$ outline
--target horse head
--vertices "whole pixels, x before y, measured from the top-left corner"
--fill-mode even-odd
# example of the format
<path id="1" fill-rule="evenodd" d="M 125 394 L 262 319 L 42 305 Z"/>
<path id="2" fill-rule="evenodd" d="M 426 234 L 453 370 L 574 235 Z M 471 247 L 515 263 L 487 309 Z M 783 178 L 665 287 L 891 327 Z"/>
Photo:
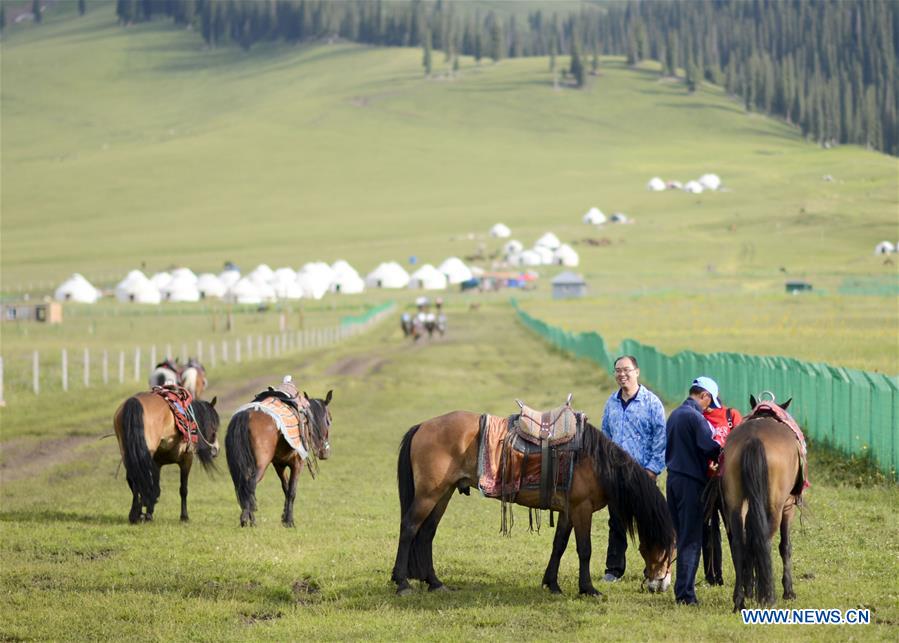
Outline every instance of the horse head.
<path id="1" fill-rule="evenodd" d="M 308 416 L 311 425 L 314 447 L 316 451 L 316 455 L 319 459 L 324 460 L 330 458 L 330 431 L 332 420 L 329 405 L 332 399 L 333 390 L 329 390 L 324 399 L 316 398 L 312 398 L 304 391 L 303 395 L 309 402 Z"/>
<path id="2" fill-rule="evenodd" d="M 191 404 L 191 409 L 197 421 L 198 427 L 201 434 L 197 447 L 197 455 L 201 463 L 208 471 L 214 468 L 214 458 L 219 454 L 218 432 L 220 421 L 219 415 L 215 407 L 218 397 L 214 397 L 211 402 L 200 400 L 194 400 Z"/>
<path id="3" fill-rule="evenodd" d="M 668 550 L 660 546 L 650 547 L 641 541 L 639 550 L 645 562 L 644 577 L 644 583 L 650 593 L 664 593 L 670 587 L 672 575 L 671 571 L 676 555 L 676 548 L 673 546 Z"/>

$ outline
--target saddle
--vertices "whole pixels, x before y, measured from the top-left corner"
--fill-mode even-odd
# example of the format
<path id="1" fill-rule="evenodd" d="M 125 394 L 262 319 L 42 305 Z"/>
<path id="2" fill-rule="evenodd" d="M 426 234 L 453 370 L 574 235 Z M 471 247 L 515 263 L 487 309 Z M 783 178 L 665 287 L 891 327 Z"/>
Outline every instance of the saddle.
<path id="1" fill-rule="evenodd" d="M 796 485 L 792 491 L 793 496 L 800 496 L 804 490 L 811 486 L 808 477 L 807 443 L 803 433 L 797 422 L 789 413 L 774 402 L 762 401 L 757 404 L 746 419 L 750 419 L 754 417 L 769 416 L 774 418 L 791 429 L 798 442 L 800 464 L 801 480 L 797 480 Z"/>
<path id="2" fill-rule="evenodd" d="M 180 386 L 172 385 L 154 386 L 151 391 L 163 398 L 168 405 L 173 415 L 176 427 L 189 447 L 193 448 L 198 442 L 198 426 L 190 407 L 193 400 L 190 391 Z"/>
<path id="3" fill-rule="evenodd" d="M 570 397 L 565 404 L 547 413 L 534 410 L 519 402 L 522 413 L 506 417 L 482 415 L 480 421 L 479 452 L 479 488 L 485 496 L 500 499 L 502 503 L 502 532 L 508 534 L 512 526 L 512 516 L 507 505 L 514 502 L 520 490 L 540 490 L 539 509 L 551 509 L 553 502 L 560 494 L 566 507 L 577 453 L 580 449 L 586 416 L 570 409 Z M 531 514 L 531 528 L 535 520 Z M 550 513 L 550 523 L 552 527 L 553 517 Z"/>

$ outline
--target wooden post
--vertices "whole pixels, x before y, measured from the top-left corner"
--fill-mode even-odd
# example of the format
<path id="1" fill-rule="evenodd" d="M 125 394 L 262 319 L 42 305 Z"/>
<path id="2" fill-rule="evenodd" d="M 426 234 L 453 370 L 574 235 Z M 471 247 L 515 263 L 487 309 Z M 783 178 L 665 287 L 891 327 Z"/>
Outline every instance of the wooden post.
<path id="1" fill-rule="evenodd" d="M 35 395 L 38 395 L 40 391 L 39 360 L 39 353 L 36 349 L 33 353 L 33 388 Z"/>
<path id="2" fill-rule="evenodd" d="M 271 335 L 266 335 L 265 342 L 265 353 L 267 358 L 271 358 L 272 354 L 272 346 Z"/>
<path id="3" fill-rule="evenodd" d="M 140 372 L 141 350 L 139 346 L 135 348 L 134 361 L 134 380 L 139 383 L 140 380 Z"/>
<path id="4" fill-rule="evenodd" d="M 261 335 L 257 336 L 257 351 L 256 351 L 259 358 L 261 358 L 264 356 L 263 349 L 263 340 Z"/>
<path id="5" fill-rule="evenodd" d="M 209 350 L 211 367 L 214 368 L 216 367 L 216 354 L 215 343 L 210 343 Z"/>
<path id="6" fill-rule="evenodd" d="M 125 376 L 125 354 L 124 350 L 120 350 L 119 355 L 119 384 L 123 384 Z"/>
<path id="7" fill-rule="evenodd" d="M 279 320 L 279 331 L 283 332 L 286 328 L 287 325 L 286 316 L 284 312 L 283 311 L 280 315 Z"/>
<path id="8" fill-rule="evenodd" d="M 108 360 L 108 350 L 104 349 L 102 355 L 102 376 L 104 385 L 108 385 L 109 381 Z"/>
<path id="9" fill-rule="evenodd" d="M 197 354 L 196 359 L 201 362 L 202 362 L 203 358 L 203 344 L 202 340 L 198 340 L 197 343 Z"/>
<path id="10" fill-rule="evenodd" d="M 90 386 L 90 354 L 88 348 L 84 348 L 83 369 L 83 375 L 84 385 L 86 388 Z"/>
<path id="11" fill-rule="evenodd" d="M 61 354 L 62 376 L 62 388 L 64 392 L 68 391 L 68 368 L 67 349 L 63 348 Z"/>

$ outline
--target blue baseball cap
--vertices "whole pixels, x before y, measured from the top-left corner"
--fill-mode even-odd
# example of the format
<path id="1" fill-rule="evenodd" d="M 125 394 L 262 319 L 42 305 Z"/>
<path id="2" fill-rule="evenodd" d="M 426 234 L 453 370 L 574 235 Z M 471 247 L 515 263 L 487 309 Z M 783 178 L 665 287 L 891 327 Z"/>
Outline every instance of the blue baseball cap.
<path id="1" fill-rule="evenodd" d="M 702 388 L 710 394 L 712 400 L 710 405 L 714 408 L 722 408 L 718 398 L 719 390 L 717 383 L 712 379 L 706 376 L 700 376 L 693 380 L 692 385 Z"/>

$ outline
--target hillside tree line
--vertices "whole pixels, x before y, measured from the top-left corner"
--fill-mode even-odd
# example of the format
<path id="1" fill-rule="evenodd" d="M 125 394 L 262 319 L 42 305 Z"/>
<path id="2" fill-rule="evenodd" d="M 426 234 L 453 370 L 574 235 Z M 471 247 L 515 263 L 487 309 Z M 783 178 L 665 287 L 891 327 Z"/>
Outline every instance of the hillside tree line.
<path id="1" fill-rule="evenodd" d="M 116 0 L 116 14 L 123 25 L 163 17 L 198 31 L 210 48 L 232 44 L 248 49 L 258 43 L 278 41 L 295 43 L 338 38 L 369 45 L 423 48 L 427 73 L 437 63 L 436 52 L 443 52 L 443 61 L 458 68 L 458 55 L 472 56 L 476 61 L 549 55 L 553 69 L 557 55 L 572 56 L 571 71 L 583 85 L 583 59 L 589 57 L 595 74 L 601 55 L 624 55 L 632 66 L 647 58 L 661 62 L 661 75 L 682 77 L 690 92 L 704 82 L 716 83 L 741 99 L 746 109 L 774 115 L 800 128 L 804 136 L 821 144 L 855 143 L 899 156 L 899 68 L 899 2 L 882 0 L 621 0 L 562 14 L 549 11 L 551 2 L 523 17 L 507 11 L 482 11 L 478 4 L 447 0 L 396 2 L 377 0 Z"/>

